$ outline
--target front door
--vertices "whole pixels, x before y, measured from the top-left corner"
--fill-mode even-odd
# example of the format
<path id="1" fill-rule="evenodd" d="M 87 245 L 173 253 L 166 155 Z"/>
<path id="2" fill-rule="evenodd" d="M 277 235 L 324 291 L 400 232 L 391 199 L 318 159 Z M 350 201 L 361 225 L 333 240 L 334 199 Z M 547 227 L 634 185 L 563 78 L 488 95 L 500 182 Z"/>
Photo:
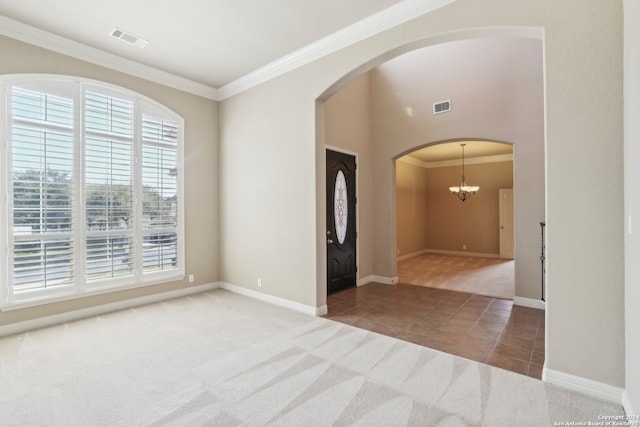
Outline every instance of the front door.
<path id="1" fill-rule="evenodd" d="M 357 269 L 356 264 L 356 219 L 355 212 L 356 198 L 355 194 L 356 182 L 356 164 L 354 156 L 333 151 L 326 150 L 326 189 L 327 201 L 326 205 L 327 223 L 326 239 L 327 249 L 327 293 L 329 294 L 345 288 L 356 286 Z"/>

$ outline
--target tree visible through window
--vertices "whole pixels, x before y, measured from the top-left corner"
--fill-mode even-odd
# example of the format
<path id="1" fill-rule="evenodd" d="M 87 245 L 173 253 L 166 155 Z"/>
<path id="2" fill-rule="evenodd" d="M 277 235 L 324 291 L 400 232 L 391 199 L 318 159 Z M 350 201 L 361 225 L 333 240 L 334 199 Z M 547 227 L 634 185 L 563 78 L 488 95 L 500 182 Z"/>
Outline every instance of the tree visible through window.
<path id="1" fill-rule="evenodd" d="M 179 116 L 154 102 L 125 90 L 79 81 L 21 79 L 5 86 L 8 108 L 6 112 L 9 140 L 6 179 L 13 183 L 8 189 L 6 233 L 9 237 L 10 249 L 6 268 L 8 279 L 3 304 L 63 293 L 71 293 L 103 287 L 121 287 L 183 274 L 181 195 L 182 122 Z"/>

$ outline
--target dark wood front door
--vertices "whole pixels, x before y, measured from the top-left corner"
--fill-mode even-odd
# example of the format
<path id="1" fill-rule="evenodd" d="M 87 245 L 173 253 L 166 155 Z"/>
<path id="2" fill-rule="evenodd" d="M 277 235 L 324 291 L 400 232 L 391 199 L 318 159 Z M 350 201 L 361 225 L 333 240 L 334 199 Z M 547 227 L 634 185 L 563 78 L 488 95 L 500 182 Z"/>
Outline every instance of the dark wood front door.
<path id="1" fill-rule="evenodd" d="M 354 156 L 333 151 L 326 150 L 326 160 L 327 230 L 326 234 L 327 252 L 327 290 L 328 294 L 356 285 L 357 270 L 356 263 L 356 197 L 355 193 L 356 183 L 356 162 Z"/>

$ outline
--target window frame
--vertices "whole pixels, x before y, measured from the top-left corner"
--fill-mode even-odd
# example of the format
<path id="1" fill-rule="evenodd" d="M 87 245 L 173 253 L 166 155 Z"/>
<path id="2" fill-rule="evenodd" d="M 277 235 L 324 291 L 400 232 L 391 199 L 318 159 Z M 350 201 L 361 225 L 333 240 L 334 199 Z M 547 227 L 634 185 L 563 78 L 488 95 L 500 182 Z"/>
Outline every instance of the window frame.
<path id="1" fill-rule="evenodd" d="M 185 278 L 184 155 L 184 119 L 173 110 L 140 93 L 105 82 L 73 76 L 41 74 L 0 75 L 0 94 L 3 98 L 0 108 L 0 163 L 3 167 L 0 171 L 3 183 L 0 187 L 0 253 L 2 260 L 0 268 L 0 311 L 42 304 L 181 280 Z M 27 85 L 64 85 L 71 88 L 73 107 L 73 168 L 72 211 L 71 215 L 73 227 L 70 231 L 73 241 L 73 282 L 67 285 L 31 290 L 16 291 L 12 276 L 14 255 L 13 250 L 14 242 L 12 200 L 13 191 L 12 140 L 13 115 L 11 101 L 12 87 Z M 86 176 L 85 139 L 87 135 L 85 123 L 86 101 L 85 94 L 88 90 L 130 101 L 133 105 L 133 124 L 131 165 L 133 201 L 133 228 L 126 232 L 132 236 L 136 250 L 131 277 L 119 276 L 96 280 L 87 280 L 87 238 L 91 235 L 86 222 Z M 176 227 L 169 227 L 176 230 L 176 267 L 144 274 L 143 248 L 145 231 L 143 217 L 143 147 L 142 128 L 144 115 L 176 123 L 177 129 L 175 153 L 176 181 Z"/>

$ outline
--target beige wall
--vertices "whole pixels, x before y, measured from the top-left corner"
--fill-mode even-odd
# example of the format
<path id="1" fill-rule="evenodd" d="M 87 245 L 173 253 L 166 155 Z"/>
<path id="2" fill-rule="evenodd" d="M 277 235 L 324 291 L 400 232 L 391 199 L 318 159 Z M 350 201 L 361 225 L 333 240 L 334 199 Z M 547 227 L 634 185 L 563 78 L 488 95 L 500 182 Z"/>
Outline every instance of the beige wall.
<path id="1" fill-rule="evenodd" d="M 428 189 L 429 180 L 428 175 L 428 170 L 422 167 L 398 161 L 396 165 L 396 218 L 397 248 L 398 256 L 410 255 L 428 248 L 428 226 L 430 218 L 428 211 L 428 200 L 429 196 Z"/>
<path id="2" fill-rule="evenodd" d="M 498 188 L 513 188 L 513 162 L 503 162 L 466 165 L 465 169 L 469 185 L 480 185 L 480 191 L 464 203 L 452 195 L 448 188 L 459 184 L 461 176 L 461 166 L 425 168 L 406 163 L 402 161 L 396 161 L 396 193 L 397 245 L 399 256 L 415 253 L 426 249 L 499 255 L 499 231 Z"/>
<path id="3" fill-rule="evenodd" d="M 165 105 L 184 118 L 185 126 L 185 149 L 184 153 L 185 181 L 185 238 L 186 274 L 195 274 L 195 283 L 185 280 L 67 301 L 0 313 L 0 326 L 44 316 L 56 314 L 192 286 L 219 281 L 218 210 L 218 103 L 213 101 L 84 62 L 4 37 L 0 37 L 0 50 L 2 57 L 0 64 L 0 74 L 31 73 L 60 74 L 95 79 L 136 91 Z"/>
<path id="4" fill-rule="evenodd" d="M 624 384 L 623 258 L 622 135 L 622 2 L 593 0 L 570 1 L 540 0 L 459 0 L 436 11 L 362 41 L 221 102 L 221 224 L 222 280 L 255 290 L 256 276 L 268 278 L 262 291 L 302 304 L 319 307 L 325 304 L 326 266 L 324 170 L 325 141 L 316 130 L 316 99 L 325 100 L 355 74 L 413 46 L 484 34 L 488 30 L 465 30 L 483 28 L 535 28 L 538 38 L 544 33 L 545 109 L 546 133 L 539 124 L 533 129 L 511 120 L 498 129 L 477 124 L 473 137 L 515 142 L 515 191 L 519 194 L 535 193 L 541 182 L 524 180 L 529 166 L 537 170 L 537 158 L 517 142 L 529 139 L 546 141 L 547 296 L 547 370 L 561 372 L 620 387 Z M 396 255 L 394 238 L 395 209 L 385 221 L 374 221 L 374 269 L 385 276 L 393 273 Z M 373 158 L 373 190 L 384 195 L 388 201 L 395 199 L 393 157 L 399 153 L 390 153 Z M 542 100 L 514 105 L 508 112 L 522 117 L 535 112 Z M 538 202 L 527 219 L 538 234 Z M 373 207 L 374 212 L 387 211 L 391 205 L 382 198 Z M 440 142 L 448 137 L 437 131 L 428 139 Z M 516 258 L 519 250 L 539 251 L 537 247 L 516 248 Z M 533 88 L 531 96 L 541 96 L 541 91 Z M 532 166 L 523 159 L 533 158 Z M 497 131 L 505 137 L 496 139 Z"/>
<path id="5" fill-rule="evenodd" d="M 625 50 L 624 83 L 624 117 L 624 125 L 625 214 L 628 222 L 632 217 L 640 225 L 640 194 L 635 187 L 640 180 L 640 122 L 638 118 L 640 114 L 640 70 L 640 2 L 633 0 L 625 0 L 624 5 Z M 638 225 L 629 230 L 630 225 L 628 223 L 625 237 L 625 280 L 626 284 L 625 291 L 626 377 L 626 403 L 625 408 L 628 415 L 640 415 L 640 355 L 640 266 L 637 262 L 640 258 L 640 236 Z M 630 232 L 635 228 L 635 235 Z"/>
<path id="6" fill-rule="evenodd" d="M 463 203 L 451 194 L 447 187 L 459 184 L 461 171 L 460 166 L 428 169 L 428 248 L 451 251 L 463 251 L 463 245 L 466 245 L 466 251 L 470 252 L 499 255 L 500 251 L 499 242 L 499 205 L 498 188 L 513 188 L 513 162 L 499 162 L 499 163 L 473 164 L 465 166 L 465 174 L 469 185 L 478 185 L 480 189 L 477 194 Z"/>

